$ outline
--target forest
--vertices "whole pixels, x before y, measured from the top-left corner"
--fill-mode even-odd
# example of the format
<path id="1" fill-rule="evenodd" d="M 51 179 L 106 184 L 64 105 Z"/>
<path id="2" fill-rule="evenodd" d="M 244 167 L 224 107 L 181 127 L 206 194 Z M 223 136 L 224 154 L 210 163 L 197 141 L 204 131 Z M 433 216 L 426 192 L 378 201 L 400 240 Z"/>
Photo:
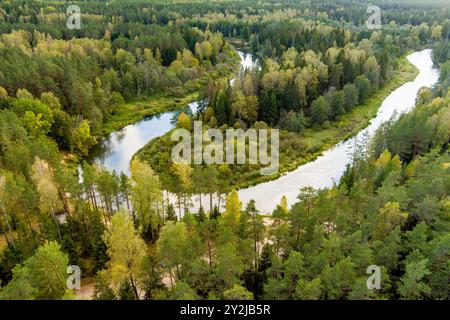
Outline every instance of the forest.
<path id="1" fill-rule="evenodd" d="M 191 171 L 197 171 L 199 176 L 216 177 L 217 182 L 209 182 L 205 185 L 195 183 L 186 188 L 195 193 L 207 193 L 212 189 L 226 192 L 276 178 L 315 158 L 332 145 L 353 135 L 367 124 L 374 115 L 381 102 L 392 90 L 415 77 L 417 71 L 403 59 L 407 52 L 428 46 L 435 47 L 434 55 L 437 62 L 446 61 L 448 54 L 446 50 L 450 27 L 447 20 L 429 25 L 422 21 L 416 25 L 400 25 L 392 21 L 380 33 L 376 30 L 368 35 L 366 29 L 354 26 L 343 27 L 330 22 L 325 12 L 316 20 L 306 18 L 304 12 L 286 9 L 288 13 L 276 11 L 263 17 L 264 23 L 248 17 L 247 26 L 240 31 L 236 28 L 230 33 L 221 23 L 221 16 L 201 17 L 207 25 L 233 37 L 237 37 L 248 44 L 248 49 L 261 60 L 261 69 L 254 68 L 242 74 L 232 83 L 210 81 L 203 94 L 207 103 L 200 114 L 191 116 L 192 120 L 201 120 L 207 126 L 225 131 L 229 128 L 281 128 L 280 155 L 281 168 L 278 173 L 270 177 L 265 177 L 258 174 L 260 166 L 251 164 L 241 165 L 228 165 L 191 167 Z M 168 172 L 167 168 L 171 168 L 170 152 L 175 143 L 170 141 L 170 132 L 160 138 L 154 139 L 137 154 L 140 159 L 149 163 L 160 177 L 164 188 L 178 193 L 182 188 L 174 167 Z"/>
<path id="2" fill-rule="evenodd" d="M 381 4 L 383 26 L 379 31 L 366 28 L 368 0 L 275 1 L 178 0 L 90 1 L 5 0 L 0 5 L 0 300 L 53 300 L 68 299 L 123 300 L 392 300 L 404 299 L 449 300 L 450 267 L 450 5 L 445 1 L 393 1 Z M 130 161 L 130 173 L 111 171 L 91 161 L 89 156 L 109 134 L 137 121 L 169 111 L 178 111 L 175 127 L 193 131 L 193 121 L 201 120 L 206 128 L 280 129 L 280 173 L 266 178 L 258 175 L 260 165 L 189 165 L 170 162 L 170 132 L 148 142 Z M 366 127 L 390 92 L 415 78 L 419 72 L 406 58 L 407 54 L 428 48 L 432 49 L 433 63 L 441 71 L 437 85 L 419 90 L 414 109 L 383 123 L 372 138 L 355 147 L 352 158 L 342 177 L 329 188 L 302 187 L 293 206 L 283 196 L 270 214 L 258 211 L 255 200 L 243 204 L 237 189 L 271 180 L 317 158 L 324 151 Z M 367 288 L 367 266 L 381 265 L 382 287 L 377 291 Z M 80 5 L 82 28 L 70 30 L 66 25 L 68 4 Z M 74 265 L 80 267 L 82 290 L 67 288 L 67 267 Z M 259 67 L 239 71 L 239 50 L 250 54 L 259 61 Z M 182 112 L 188 103 L 200 100 L 198 113 Z M 190 203 L 199 196 L 200 205 L 197 211 Z"/>

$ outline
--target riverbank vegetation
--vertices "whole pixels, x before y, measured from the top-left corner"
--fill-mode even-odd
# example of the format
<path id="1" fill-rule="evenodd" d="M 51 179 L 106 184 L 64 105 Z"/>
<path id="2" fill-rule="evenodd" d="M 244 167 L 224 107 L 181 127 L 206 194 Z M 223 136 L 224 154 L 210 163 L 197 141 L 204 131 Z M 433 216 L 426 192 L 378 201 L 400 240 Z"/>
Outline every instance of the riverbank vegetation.
<path id="1" fill-rule="evenodd" d="M 191 118 L 191 122 L 198 120 L 203 121 L 203 129 L 218 128 L 224 133 L 229 128 L 280 128 L 280 168 L 277 173 L 266 177 L 260 174 L 261 165 L 248 164 L 244 165 L 222 164 L 215 166 L 215 191 L 228 192 L 235 188 L 246 187 L 277 178 L 284 173 L 293 170 L 302 164 L 312 160 L 334 144 L 349 137 L 368 124 L 370 119 L 376 115 L 376 110 L 388 93 L 405 82 L 412 80 L 417 73 L 412 66 L 405 66 L 404 56 L 411 50 L 433 45 L 436 49 L 435 60 L 440 61 L 437 56 L 445 58 L 449 27 L 448 20 L 441 25 L 428 26 L 425 22 L 415 26 L 390 23 L 383 27 L 383 32 L 375 31 L 370 33 L 350 24 L 345 28 L 330 22 L 325 13 L 312 22 L 305 9 L 304 16 L 294 10 L 288 12 L 289 19 L 279 14 L 264 17 L 265 24 L 246 16 L 247 27 L 237 26 L 232 37 L 240 36 L 242 40 L 261 61 L 261 68 L 256 67 L 240 75 L 232 84 L 210 82 L 204 92 L 208 105 Z M 161 177 L 164 188 L 177 193 L 181 187 L 174 170 L 166 170 L 172 166 L 171 152 L 176 142 L 170 141 L 171 132 L 150 142 L 136 156 L 149 163 Z M 206 16 L 196 18 L 227 34 L 223 24 L 228 24 L 219 16 Z M 208 192 L 211 183 L 204 186 L 190 185 L 191 193 Z M 211 171 L 203 166 L 196 170 L 204 175 L 210 175 Z M 193 164 L 190 171 L 195 172 Z M 231 13 L 231 21 L 235 18 Z"/>
<path id="2" fill-rule="evenodd" d="M 179 219 L 172 205 L 165 206 L 158 178 L 147 164 L 133 160 L 131 181 L 122 176 L 116 192 L 105 188 L 109 173 L 105 171 L 85 171 L 84 187 L 90 198 L 89 204 L 72 196 L 64 224 L 52 219 L 52 208 L 63 208 L 63 201 L 50 192 L 42 192 L 57 184 L 52 169 L 44 161 L 36 159 L 31 174 L 40 195 L 40 209 L 47 214 L 40 231 L 25 232 L 26 225 L 19 224 L 18 237 L 6 237 L 9 244 L 1 262 L 4 278 L 8 267 L 14 265 L 18 254 L 30 256 L 19 266 L 10 271 L 11 280 L 0 292 L 2 299 L 27 298 L 71 298 L 72 294 L 54 273 L 47 276 L 50 264 L 61 277 L 69 261 L 80 263 L 85 273 L 98 270 L 93 298 L 98 299 L 226 299 L 230 297 L 246 299 L 448 299 L 448 269 L 450 168 L 449 137 L 450 91 L 441 96 L 442 88 L 422 90 L 416 108 L 396 121 L 388 122 L 379 130 L 371 144 L 360 147 L 340 183 L 329 189 L 317 190 L 307 187 L 299 191 L 299 202 L 289 208 L 283 198 L 270 217 L 260 216 L 251 201 L 244 209 L 235 191 L 226 196 L 225 211 L 216 209 L 208 215 L 202 209 L 196 214 L 187 212 Z M 381 290 L 369 290 L 366 285 L 366 268 L 371 265 L 381 266 Z M 116 213 L 114 206 L 119 206 L 116 196 L 129 200 L 134 208 L 131 214 L 124 207 Z M 40 245 L 34 254 L 30 247 L 39 243 L 38 234 L 54 241 Z M 6 179 L 9 192 L 12 181 Z M 94 187 L 98 194 L 90 192 Z"/>
<path id="3" fill-rule="evenodd" d="M 273 1 L 113 1 L 106 6 L 103 1 L 73 2 L 82 8 L 82 29 L 70 31 L 66 26 L 66 2 L 22 0 L 0 2 L 0 238 L 0 299 L 75 299 L 78 291 L 67 288 L 67 266 L 80 266 L 82 279 L 96 279 L 91 298 L 100 299 L 448 299 L 450 204 L 449 126 L 450 82 L 448 6 L 424 4 L 383 3 L 385 29 L 375 31 L 364 28 L 367 7 L 365 1 L 285 1 L 283 8 Z M 81 180 L 73 165 L 73 155 L 84 156 L 103 134 L 143 116 L 168 108 L 177 108 L 199 93 L 208 102 L 200 116 L 213 127 L 243 127 L 267 126 L 282 128 L 286 145 L 291 144 L 294 153 L 303 148 L 293 142 L 313 136 L 325 146 L 329 138 L 345 137 L 372 106 L 371 99 L 380 99 L 389 88 L 392 71 L 407 66 L 399 59 L 409 51 L 427 46 L 435 47 L 434 56 L 442 71 L 437 88 L 420 90 L 415 110 L 383 125 L 373 140 L 355 151 L 353 161 L 338 184 L 327 190 L 298 189 L 298 202 L 289 208 L 284 197 L 269 217 L 258 214 L 254 200 L 244 207 L 235 191 L 226 194 L 223 206 L 210 200 L 210 211 L 191 212 L 189 202 L 194 189 L 214 194 L 226 168 L 207 167 L 202 170 L 183 165 L 166 167 L 171 175 L 158 174 L 146 161 L 132 160 L 130 177 L 84 162 Z M 237 58 L 228 37 L 245 42 L 262 61 L 262 70 L 247 70 L 230 86 L 219 80 L 232 72 Z M 381 290 L 367 290 L 367 268 L 371 265 L 381 266 Z M 174 202 L 163 187 L 170 182 L 176 183 Z M 178 124 L 188 127 L 193 119 L 183 114 Z M 307 149 L 317 143 L 302 141 Z"/>
<path id="4" fill-rule="evenodd" d="M 196 97 L 208 79 L 220 79 L 232 75 L 236 70 L 239 58 L 236 52 L 223 38 L 221 34 L 192 28 L 178 28 L 174 26 L 148 25 L 141 23 L 123 23 L 105 25 L 104 35 L 91 38 L 63 36 L 46 32 L 44 26 L 56 17 L 51 8 L 38 14 L 44 25 L 31 31 L 19 29 L 0 35 L 0 81 L 3 93 L 10 97 L 16 97 L 20 89 L 31 93 L 26 98 L 40 98 L 48 93 L 52 94 L 53 102 L 58 109 L 51 122 L 50 136 L 54 138 L 60 148 L 84 156 L 100 137 L 146 116 L 178 108 Z M 71 138 L 78 130 L 83 130 L 93 138 L 79 149 Z M 16 12 L 20 12 L 20 7 L 9 4 L 9 14 L 5 13 L 11 24 L 14 24 Z M 4 108 L 8 108 L 8 99 L 3 99 Z M 36 114 L 37 110 L 28 110 Z M 111 15 L 110 20 L 117 18 Z"/>
<path id="5" fill-rule="evenodd" d="M 217 175 L 216 184 L 214 190 L 226 193 L 234 189 L 242 188 L 275 179 L 285 173 L 293 170 L 303 164 L 313 160 L 323 152 L 335 144 L 352 136 L 367 125 L 376 114 L 383 100 L 396 88 L 408 81 L 412 81 L 418 73 L 416 68 L 405 59 L 399 59 L 398 70 L 389 71 L 389 78 L 383 87 L 377 91 L 363 103 L 354 106 L 346 113 L 337 117 L 334 121 L 328 121 L 324 125 L 308 127 L 308 118 L 300 115 L 296 117 L 295 112 L 290 111 L 281 116 L 279 121 L 280 133 L 280 165 L 279 170 L 275 175 L 265 176 L 260 174 L 261 165 L 221 165 L 216 167 Z M 173 192 L 179 184 L 175 180 L 173 173 L 166 169 L 171 166 L 170 154 L 176 142 L 171 141 L 172 130 L 161 137 L 156 138 L 138 152 L 136 157 L 149 163 L 165 183 L 164 187 Z M 209 190 L 210 181 L 205 185 L 192 184 L 191 192 L 196 193 L 202 192 L 206 194 Z M 210 169 L 197 167 L 197 171 L 206 176 L 210 175 Z M 269 126 L 262 122 L 257 122 L 253 128 L 264 128 Z M 228 128 L 224 126 L 220 128 L 224 131 Z M 298 131 L 298 125 L 304 126 Z M 234 127 L 241 128 L 240 124 Z"/>

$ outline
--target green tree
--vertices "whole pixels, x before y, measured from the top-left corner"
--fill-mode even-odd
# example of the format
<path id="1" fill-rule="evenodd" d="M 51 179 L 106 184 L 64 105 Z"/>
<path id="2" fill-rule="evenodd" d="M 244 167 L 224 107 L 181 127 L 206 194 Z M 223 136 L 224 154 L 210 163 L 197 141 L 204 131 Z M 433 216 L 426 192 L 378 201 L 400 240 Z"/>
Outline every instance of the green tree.
<path id="1" fill-rule="evenodd" d="M 408 263 L 406 266 L 406 271 L 404 275 L 400 279 L 401 282 L 399 286 L 398 291 L 401 297 L 405 299 L 422 299 L 426 297 L 431 293 L 431 289 L 426 282 L 426 278 L 431 274 L 430 270 L 428 268 L 428 259 L 422 259 L 422 260 L 415 262 Z"/>
<path id="2" fill-rule="evenodd" d="M 176 270 L 176 276 L 180 281 L 181 274 L 180 267 L 186 260 L 186 251 L 188 244 L 188 234 L 185 222 L 178 222 L 168 221 L 166 225 L 161 230 L 159 239 L 157 241 L 157 254 L 162 265 L 169 274 L 172 285 L 172 289 L 175 278 L 173 271 Z"/>
<path id="3" fill-rule="evenodd" d="M 96 138 L 91 135 L 90 125 L 88 120 L 81 120 L 75 127 L 72 131 L 72 144 L 71 146 L 73 151 L 77 152 L 82 155 L 87 155 L 90 149 L 94 146 L 96 142 Z"/>
<path id="4" fill-rule="evenodd" d="M 375 239 L 382 239 L 394 229 L 399 226 L 405 221 L 407 217 L 407 213 L 402 212 L 400 209 L 399 203 L 395 202 L 387 202 L 383 208 L 380 208 L 379 216 L 378 217 L 377 222 L 374 227 L 373 235 Z"/>
<path id="5" fill-rule="evenodd" d="M 53 300 L 73 298 L 73 294 L 67 289 L 66 274 L 69 260 L 66 254 L 62 252 L 59 244 L 55 242 L 50 242 L 39 247 L 33 256 L 28 259 L 21 265 L 17 265 L 13 271 L 13 278 L 6 287 L 2 288 L 0 292 L 0 299 L 4 299 L 8 300 L 15 299 L 48 299 Z"/>
<path id="6" fill-rule="evenodd" d="M 192 184 L 192 174 L 193 170 L 188 164 L 182 163 L 173 163 L 172 168 L 171 166 L 171 171 L 175 179 L 174 184 L 176 190 L 177 198 L 179 213 L 179 217 L 180 221 L 182 213 L 181 210 L 181 206 L 183 203 L 184 211 L 188 210 L 188 193 L 190 192 Z"/>
<path id="7" fill-rule="evenodd" d="M 311 119 L 313 124 L 316 125 L 321 125 L 326 121 L 327 121 L 329 116 L 330 110 L 329 104 L 325 98 L 321 96 L 315 100 L 313 102 L 311 106 Z"/>
<path id="8" fill-rule="evenodd" d="M 0 86 L 0 101 L 6 98 L 7 96 L 8 98 L 8 92 L 4 88 Z"/>
<path id="9" fill-rule="evenodd" d="M 304 300 L 317 300 L 321 298 L 322 292 L 321 279 L 318 277 L 310 281 L 305 281 L 304 279 L 300 279 L 297 283 L 296 285 L 294 297 L 295 299 Z"/>
<path id="10" fill-rule="evenodd" d="M 245 288 L 239 285 L 235 284 L 233 284 L 235 285 L 231 288 L 223 292 L 223 296 L 225 300 L 253 300 L 253 294 L 250 292 Z"/>
<path id="11" fill-rule="evenodd" d="M 192 288 L 186 283 L 180 280 L 178 281 L 177 281 L 175 285 L 172 293 L 169 298 L 172 300 L 196 300 L 199 298 L 194 289 Z"/>
<path id="12" fill-rule="evenodd" d="M 215 268 L 214 273 L 216 277 L 216 283 L 223 283 L 225 286 L 225 288 L 231 288 L 235 284 L 241 283 L 239 277 L 244 270 L 244 266 L 238 253 L 236 246 L 232 243 L 227 243 L 223 245 L 220 245 L 217 249 L 217 263 Z"/>
<path id="13" fill-rule="evenodd" d="M 371 85 L 370 80 L 366 77 L 362 75 L 356 78 L 355 83 L 358 93 L 358 103 L 361 104 L 367 103 L 366 102 L 371 92 Z"/>
<path id="14" fill-rule="evenodd" d="M 351 110 L 358 102 L 358 91 L 355 85 L 356 84 L 347 84 L 343 87 L 343 91 L 345 96 L 345 109 L 347 112 Z"/>
<path id="15" fill-rule="evenodd" d="M 242 203 L 239 199 L 237 191 L 233 190 L 230 194 L 226 196 L 226 207 L 225 211 L 221 217 L 221 221 L 224 225 L 228 227 L 235 233 L 237 233 L 239 228 L 239 223 L 242 207 Z"/>
<path id="16" fill-rule="evenodd" d="M 356 276 L 354 264 L 349 257 L 347 257 L 340 261 L 334 266 L 332 267 L 328 265 L 322 272 L 320 276 L 322 281 L 324 290 L 326 293 L 328 299 L 341 299 L 345 298 L 352 288 L 353 285 L 356 278 Z"/>
<path id="17" fill-rule="evenodd" d="M 181 112 L 178 118 L 177 124 L 177 128 L 181 128 L 186 130 L 191 131 L 191 121 L 188 115 L 187 115 L 183 112 Z"/>

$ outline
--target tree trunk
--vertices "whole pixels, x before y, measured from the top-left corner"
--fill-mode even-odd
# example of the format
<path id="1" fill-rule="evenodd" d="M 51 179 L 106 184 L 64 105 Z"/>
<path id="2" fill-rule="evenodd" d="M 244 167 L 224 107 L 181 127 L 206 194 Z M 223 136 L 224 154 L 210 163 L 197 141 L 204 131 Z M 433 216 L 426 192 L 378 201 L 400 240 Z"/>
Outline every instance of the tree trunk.
<path id="1" fill-rule="evenodd" d="M 120 210 L 120 206 L 119 197 L 117 193 L 116 192 L 116 197 L 115 195 L 116 200 L 117 212 L 121 211 Z"/>
<path id="2" fill-rule="evenodd" d="M 20 233 L 18 229 L 18 224 L 17 219 L 15 214 L 10 215 L 12 216 L 12 219 L 15 227 L 17 231 L 17 236 L 20 243 L 21 241 L 21 237 Z"/>
<path id="3" fill-rule="evenodd" d="M 177 194 L 178 203 L 179 211 L 179 219 L 181 222 L 181 216 L 182 218 L 181 213 L 181 198 L 179 194 Z"/>
<path id="4" fill-rule="evenodd" d="M 213 203 L 212 196 L 212 192 L 210 192 L 210 211 L 211 215 L 213 211 Z"/>
<path id="5" fill-rule="evenodd" d="M 95 191 L 92 186 L 90 187 L 92 198 L 93 196 L 94 205 L 96 210 L 98 210 L 97 199 L 96 201 Z"/>
<path id="6" fill-rule="evenodd" d="M 254 242 L 255 260 L 255 271 L 259 270 L 258 269 L 258 261 L 257 244 L 258 238 L 256 228 L 256 224 L 255 213 L 253 213 L 253 219 L 254 237 Z"/>
<path id="7" fill-rule="evenodd" d="M 126 192 L 125 196 L 127 207 L 129 212 L 131 212 L 129 200 L 129 197 L 127 193 Z"/>
<path id="8" fill-rule="evenodd" d="M 12 240 L 11 238 L 11 243 L 14 248 L 15 248 L 14 237 L 12 231 L 12 229 L 9 222 L 6 212 L 3 206 L 2 205 L 2 210 L 4 217 L 5 222 L 9 233 L 10 233 Z M 6 230 L 4 230 L 5 237 L 7 240 L 8 245 L 10 243 L 6 235 Z"/>
<path id="9" fill-rule="evenodd" d="M 62 190 L 61 193 L 62 193 L 61 196 L 63 200 L 63 204 L 65 212 L 70 216 L 70 210 L 69 206 L 68 201 L 65 190 Z"/>
<path id="10" fill-rule="evenodd" d="M 149 224 L 149 228 L 150 230 L 151 236 L 153 243 L 155 242 L 155 238 L 153 228 L 151 224 Z"/>
<path id="11" fill-rule="evenodd" d="M 169 200 L 170 196 L 169 192 L 170 191 L 166 190 L 166 202 L 167 208 L 169 206 L 170 202 Z"/>
<path id="12" fill-rule="evenodd" d="M 132 275 L 130 275 L 130 280 L 135 296 L 137 300 L 140 300 L 139 294 L 137 290 L 137 288 Z"/>
<path id="13" fill-rule="evenodd" d="M 173 291 L 174 286 L 172 272 L 169 268 L 169 274 L 171 285 L 171 290 Z"/>
<path id="14" fill-rule="evenodd" d="M 110 217 L 112 216 L 112 211 L 111 211 L 109 203 L 106 197 L 107 196 L 102 197 L 104 198 L 105 207 L 110 221 Z"/>
<path id="15" fill-rule="evenodd" d="M 54 211 L 53 204 L 51 204 L 51 206 L 52 216 L 55 222 L 57 229 L 59 238 L 62 243 L 62 238 L 59 225 L 59 222 Z"/>
<path id="16" fill-rule="evenodd" d="M 181 280 L 182 280 L 180 274 L 179 267 L 180 266 L 176 265 L 176 270 L 178 279 Z"/>
<path id="17" fill-rule="evenodd" d="M 210 270 L 212 267 L 212 258 L 211 245 L 211 241 L 209 240 L 207 241 L 208 245 L 208 249 L 209 261 Z"/>
<path id="18" fill-rule="evenodd" d="M 161 196 L 161 209 L 162 213 L 161 215 L 163 224 L 164 226 L 165 220 L 165 213 L 164 198 L 164 194 L 162 191 Z"/>

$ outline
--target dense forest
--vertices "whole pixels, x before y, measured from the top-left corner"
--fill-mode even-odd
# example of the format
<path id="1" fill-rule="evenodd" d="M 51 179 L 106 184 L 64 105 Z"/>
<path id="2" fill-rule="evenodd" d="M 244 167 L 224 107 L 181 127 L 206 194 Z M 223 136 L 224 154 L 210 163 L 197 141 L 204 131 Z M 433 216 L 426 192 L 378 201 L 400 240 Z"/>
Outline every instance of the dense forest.
<path id="1" fill-rule="evenodd" d="M 448 57 L 447 51 L 450 25 L 448 20 L 428 25 L 424 21 L 417 25 L 390 23 L 384 27 L 382 32 L 375 30 L 370 33 L 360 26 L 349 25 L 345 27 L 331 23 L 324 13 L 316 14 L 324 17 L 314 20 L 297 11 L 285 10 L 263 15 L 263 22 L 246 17 L 238 21 L 248 20 L 246 29 L 235 29 L 230 36 L 248 39 L 248 49 L 261 60 L 261 68 L 253 68 L 240 75 L 232 84 L 210 80 L 204 94 L 206 103 L 200 115 L 193 115 L 191 120 L 202 120 L 204 127 L 219 128 L 224 132 L 229 128 L 281 128 L 280 147 L 280 171 L 271 177 L 260 177 L 259 170 L 261 166 L 256 164 L 207 166 L 190 167 L 200 176 L 199 180 L 209 180 L 204 184 L 194 183 L 187 189 L 195 193 L 207 193 L 212 190 L 228 192 L 235 188 L 247 187 L 278 176 L 284 172 L 291 171 L 300 165 L 311 160 L 330 146 L 354 134 L 367 124 L 385 96 L 397 86 L 413 79 L 416 73 L 403 57 L 407 52 L 425 47 L 435 47 L 434 55 L 437 62 L 445 62 Z M 153 140 L 138 154 L 139 158 L 148 162 L 160 177 L 164 188 L 178 193 L 183 188 L 175 169 L 168 171 L 172 164 L 170 154 L 175 143 L 170 140 L 171 132 L 158 139 Z M 207 25 L 228 34 L 227 29 L 220 25 L 220 15 L 209 18 L 203 17 L 197 19 L 209 21 Z M 186 126 L 182 124 L 178 125 L 193 131 L 193 124 Z"/>
<path id="2" fill-rule="evenodd" d="M 368 0 L 284 1 L 265 0 L 163 1 L 156 0 L 76 1 L 9 0 L 0 2 L 0 299 L 76 299 L 80 291 L 67 288 L 67 266 L 75 265 L 81 268 L 83 288 L 92 288 L 88 298 L 107 300 L 226 299 L 449 299 L 450 257 L 450 48 L 450 8 L 445 1 L 392 1 L 381 4 L 383 28 L 371 31 L 366 26 Z M 170 163 L 170 133 L 150 142 L 130 163 L 130 176 L 91 163 L 88 156 L 105 135 L 147 116 L 180 109 L 195 99 L 202 101 L 198 114 L 180 113 L 176 127 L 192 130 L 192 121 L 201 120 L 208 128 L 276 128 L 281 130 L 281 172 L 292 170 L 365 126 L 390 91 L 415 77 L 417 72 L 404 58 L 409 52 L 432 47 L 434 64 L 441 69 L 437 86 L 420 90 L 413 110 L 381 125 L 373 139 L 355 148 L 352 163 L 332 188 L 317 190 L 309 186 L 298 190 L 298 202 L 289 207 L 284 196 L 270 215 L 259 213 L 253 200 L 244 207 L 235 189 L 239 186 L 262 181 L 254 173 L 259 166 L 190 166 Z M 190 199 L 200 193 L 223 195 L 226 200 L 194 210 L 189 209 Z M 256 56 L 261 66 L 237 74 L 239 59 L 237 48 Z M 378 291 L 366 288 L 367 269 L 371 265 L 381 265 L 382 287 Z M 68 4 L 80 5 L 82 29 L 72 31 L 66 26 Z M 171 201 L 168 191 L 176 193 L 176 202 Z"/>

